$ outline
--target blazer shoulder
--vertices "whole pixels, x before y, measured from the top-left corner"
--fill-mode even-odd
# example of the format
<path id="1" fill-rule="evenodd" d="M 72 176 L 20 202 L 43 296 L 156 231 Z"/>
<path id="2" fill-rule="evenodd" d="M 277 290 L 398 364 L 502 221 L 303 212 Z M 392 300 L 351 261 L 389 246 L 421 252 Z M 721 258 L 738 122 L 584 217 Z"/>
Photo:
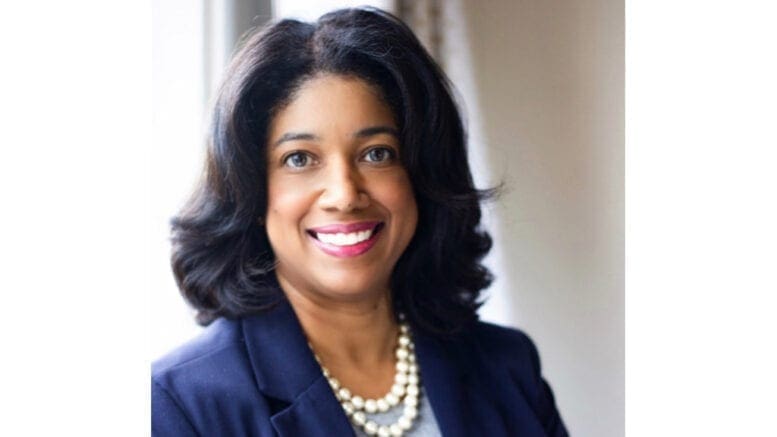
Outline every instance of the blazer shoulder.
<path id="1" fill-rule="evenodd" d="M 544 384 L 539 354 L 537 348 L 531 338 L 523 330 L 480 321 L 475 324 L 469 335 L 471 347 L 478 358 L 480 365 L 491 369 L 494 374 L 508 373 L 526 392 L 536 393 L 542 390 Z"/>
<path id="2" fill-rule="evenodd" d="M 491 323 L 479 321 L 474 326 L 470 334 L 474 343 L 478 345 L 482 353 L 486 354 L 487 358 L 515 363 L 527 360 L 531 361 L 536 360 L 538 355 L 536 346 L 529 336 L 520 329 L 498 325 Z"/>
<path id="3" fill-rule="evenodd" d="M 236 320 L 219 319 L 204 330 L 199 336 L 164 356 L 152 364 L 152 428 L 155 436 L 222 435 L 271 435 L 269 419 L 270 414 L 268 406 L 257 389 L 240 322 Z M 246 422 L 245 411 L 252 411 L 251 420 Z"/>
<path id="4" fill-rule="evenodd" d="M 214 354 L 218 354 L 224 350 L 241 346 L 242 340 L 238 322 L 224 319 L 218 319 L 202 331 L 199 335 L 169 352 L 152 363 L 152 378 L 156 379 L 180 367 L 187 367 L 196 366 L 197 362 Z"/>
<path id="5" fill-rule="evenodd" d="M 527 401 L 548 436 L 569 436 L 555 404 L 555 400 L 552 390 L 543 377 L 538 350 L 531 338 L 525 333 L 519 329 L 501 326 L 484 322 L 477 322 L 471 332 L 471 337 L 481 364 L 485 368 L 491 368 L 491 375 L 504 375 L 496 387 L 504 387 L 504 382 L 512 380 L 520 391 L 522 397 Z"/>

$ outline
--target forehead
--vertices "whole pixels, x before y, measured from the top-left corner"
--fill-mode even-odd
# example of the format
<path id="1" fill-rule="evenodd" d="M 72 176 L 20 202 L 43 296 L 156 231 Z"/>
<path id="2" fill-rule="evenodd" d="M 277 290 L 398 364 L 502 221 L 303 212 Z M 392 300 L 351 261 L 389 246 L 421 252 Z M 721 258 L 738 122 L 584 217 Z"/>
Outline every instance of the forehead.
<path id="1" fill-rule="evenodd" d="M 355 77 L 327 74 L 313 77 L 303 83 L 293 95 L 289 102 L 276 113 L 269 126 L 269 134 L 271 141 L 289 131 L 304 131 L 324 135 L 330 135 L 348 134 L 368 126 L 377 125 L 396 126 L 394 115 L 389 107 L 382 98 L 378 89 L 364 80 Z"/>

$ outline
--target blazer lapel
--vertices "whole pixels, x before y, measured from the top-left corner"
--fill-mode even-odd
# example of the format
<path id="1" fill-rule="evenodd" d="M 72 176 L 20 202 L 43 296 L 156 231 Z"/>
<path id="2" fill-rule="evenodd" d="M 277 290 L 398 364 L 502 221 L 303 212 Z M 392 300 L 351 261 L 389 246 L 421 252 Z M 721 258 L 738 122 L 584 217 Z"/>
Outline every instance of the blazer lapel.
<path id="1" fill-rule="evenodd" d="M 308 346 L 307 342 L 297 318 L 287 300 L 283 299 L 275 308 L 258 316 L 243 319 L 242 326 L 247 350 L 258 388 L 265 395 L 288 404 L 271 416 L 270 420 L 279 436 L 320 436 L 333 435 L 344 436 L 353 435 L 353 430 L 348 420 Z"/>
<path id="2" fill-rule="evenodd" d="M 339 403 L 336 399 L 327 380 L 322 376 L 302 394 L 287 408 L 272 416 L 271 421 L 275 429 L 280 436 L 296 437 L 301 436 L 350 436 L 354 435 L 352 428 Z"/>
<path id="3" fill-rule="evenodd" d="M 427 395 L 442 435 L 446 437 L 463 436 L 471 435 L 466 428 L 465 415 L 466 411 L 465 406 L 466 399 L 464 390 L 466 378 L 462 357 L 453 356 L 452 348 L 447 348 L 444 341 L 431 337 L 420 332 L 414 331 L 414 339 L 417 359 L 420 365 L 422 389 Z"/>

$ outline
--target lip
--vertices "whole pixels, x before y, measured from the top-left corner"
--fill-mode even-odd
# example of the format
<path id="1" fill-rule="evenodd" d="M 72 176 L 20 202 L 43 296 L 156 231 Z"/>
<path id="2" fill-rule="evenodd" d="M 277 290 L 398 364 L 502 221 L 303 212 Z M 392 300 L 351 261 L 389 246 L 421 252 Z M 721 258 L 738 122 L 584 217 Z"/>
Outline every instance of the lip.
<path id="1" fill-rule="evenodd" d="M 340 258 L 348 258 L 358 256 L 363 254 L 370 250 L 376 243 L 382 234 L 382 222 L 361 222 L 349 224 L 334 224 L 308 229 L 308 236 L 316 246 L 326 254 Z M 347 233 L 356 232 L 377 228 L 371 237 L 367 240 L 348 246 L 339 246 L 322 242 L 313 236 L 311 232 L 320 233 Z"/>

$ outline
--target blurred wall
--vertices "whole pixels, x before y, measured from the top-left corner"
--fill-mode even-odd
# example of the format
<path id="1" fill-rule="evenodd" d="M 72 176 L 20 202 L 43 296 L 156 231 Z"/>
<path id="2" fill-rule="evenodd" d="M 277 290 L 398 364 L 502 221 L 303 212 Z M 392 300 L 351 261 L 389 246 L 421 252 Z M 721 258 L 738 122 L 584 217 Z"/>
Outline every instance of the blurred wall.
<path id="1" fill-rule="evenodd" d="M 494 0 L 487 2 L 451 0 L 443 2 L 443 64 L 460 94 L 470 129 L 470 154 L 477 181 L 483 186 L 504 181 L 507 189 L 502 198 L 486 209 L 486 222 L 493 234 L 496 248 L 486 261 L 499 277 L 489 291 L 491 297 L 481 312 L 484 319 L 520 327 L 534 339 L 540 350 L 544 373 L 554 390 L 561 413 L 573 435 L 605 437 L 624 434 L 624 96 L 624 5 L 618 0 L 536 1 Z"/>
<path id="2" fill-rule="evenodd" d="M 273 6 L 271 0 L 200 0 L 203 11 L 202 20 L 205 63 L 204 67 L 206 94 L 209 99 L 213 96 L 220 85 L 225 67 L 228 65 L 239 41 L 249 30 L 262 25 L 273 18 Z M 210 107 L 206 104 L 206 110 Z"/>

